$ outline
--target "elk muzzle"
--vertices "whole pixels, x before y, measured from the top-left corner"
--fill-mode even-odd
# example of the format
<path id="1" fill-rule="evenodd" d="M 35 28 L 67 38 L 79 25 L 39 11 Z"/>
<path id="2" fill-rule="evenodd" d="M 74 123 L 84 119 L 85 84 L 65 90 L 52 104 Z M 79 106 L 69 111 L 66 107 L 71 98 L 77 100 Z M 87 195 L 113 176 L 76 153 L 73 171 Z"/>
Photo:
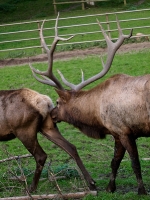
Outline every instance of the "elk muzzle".
<path id="1" fill-rule="evenodd" d="M 58 108 L 56 106 L 55 109 L 54 107 L 50 113 L 50 115 L 54 123 L 58 123 L 62 121 L 58 118 Z"/>

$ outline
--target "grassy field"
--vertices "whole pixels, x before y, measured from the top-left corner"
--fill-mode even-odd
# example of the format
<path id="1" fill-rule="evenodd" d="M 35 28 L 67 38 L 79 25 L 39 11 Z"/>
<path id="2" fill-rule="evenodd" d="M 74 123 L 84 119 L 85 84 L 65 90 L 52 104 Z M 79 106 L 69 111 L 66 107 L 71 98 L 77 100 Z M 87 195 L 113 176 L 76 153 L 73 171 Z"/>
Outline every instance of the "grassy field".
<path id="1" fill-rule="evenodd" d="M 113 156 L 113 152 L 114 142 L 112 137 L 110 136 L 103 140 L 95 140 L 87 137 L 82 134 L 76 129 L 65 123 L 60 123 L 58 126 L 63 136 L 76 146 L 81 157 L 86 167 L 96 181 L 99 191 L 97 197 L 89 196 L 83 199 L 106 199 L 114 199 L 119 200 L 120 198 L 125 200 L 130 199 L 140 199 L 144 200 L 149 199 L 149 196 L 137 196 L 137 185 L 135 176 L 132 170 L 128 154 L 126 154 L 124 160 L 121 164 L 118 174 L 117 183 L 117 191 L 113 194 L 106 193 L 105 190 L 109 180 L 110 167 L 110 163 Z M 42 175 L 43 180 L 41 180 L 37 191 L 33 194 L 48 194 L 59 193 L 54 182 L 49 181 L 48 177 L 48 173 L 58 174 L 62 174 L 71 169 L 71 173 L 76 174 L 78 171 L 77 167 L 73 160 L 64 152 L 39 134 L 38 138 L 42 147 L 47 152 L 48 156 L 46 165 Z M 35 166 L 35 161 L 31 158 L 26 159 L 22 159 L 17 162 L 15 161 L 1 163 L 0 182 L 0 197 L 3 197 L 24 195 L 24 185 L 15 181 L 9 181 L 15 175 L 20 175 L 22 170 L 27 177 L 28 184 L 30 184 Z M 0 89 L 15 89 L 25 87 L 33 89 L 41 93 L 49 95 L 55 103 L 57 96 L 53 88 L 42 84 L 34 80 L 28 65 L 24 65 L 22 66 L 17 66 L 2 68 L 0 70 L 1 77 L 0 82 Z M 87 89 L 93 87 L 100 82 L 114 74 L 119 73 L 126 73 L 132 75 L 140 75 L 149 73 L 149 61 L 150 51 L 143 50 L 138 52 L 131 52 L 123 54 L 117 54 L 110 71 L 102 80 L 97 81 L 86 88 Z M 100 60 L 98 56 L 89 56 L 81 59 L 78 58 L 64 61 L 58 61 L 54 63 L 54 71 L 57 76 L 56 69 L 60 69 L 68 80 L 75 83 L 80 82 L 80 66 L 84 71 L 86 79 L 98 72 L 101 68 Z M 141 163 L 143 177 L 146 188 L 149 193 L 150 180 L 149 178 L 150 172 L 149 168 L 150 160 L 143 160 L 143 158 L 149 158 L 150 138 L 139 138 L 137 142 Z M 58 184 L 62 192 L 68 192 L 83 191 L 86 187 L 82 177 L 77 175 L 71 175 L 65 179 L 58 180 Z M 15 140 L 1 143 L 1 149 L 0 160 L 13 155 L 21 155 L 29 153 L 17 139 Z M 34 67 L 41 70 L 47 67 L 46 63 L 33 64 Z"/>

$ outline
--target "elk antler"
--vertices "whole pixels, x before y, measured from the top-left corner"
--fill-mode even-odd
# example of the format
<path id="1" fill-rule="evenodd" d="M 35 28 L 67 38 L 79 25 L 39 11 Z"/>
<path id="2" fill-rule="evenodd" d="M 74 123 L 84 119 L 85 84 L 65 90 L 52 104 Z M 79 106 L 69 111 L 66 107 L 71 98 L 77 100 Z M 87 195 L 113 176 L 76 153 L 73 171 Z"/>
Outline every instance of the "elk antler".
<path id="1" fill-rule="evenodd" d="M 77 91 L 81 89 L 87 85 L 99 79 L 105 75 L 109 70 L 111 66 L 114 56 L 116 52 L 122 44 L 123 43 L 125 38 L 130 38 L 132 35 L 132 28 L 129 35 L 125 35 L 123 34 L 119 24 L 119 20 L 118 19 L 116 15 L 116 17 L 117 25 L 119 33 L 119 37 L 117 41 L 114 43 L 112 42 L 106 33 L 102 26 L 98 20 L 97 21 L 100 27 L 106 41 L 108 49 L 108 55 L 107 57 L 106 64 L 104 64 L 102 57 L 101 60 L 103 66 L 103 70 L 99 73 L 92 77 L 86 80 L 84 80 L 84 75 L 82 71 L 82 82 L 77 85 L 75 85 L 67 81 L 64 77 L 62 73 L 58 70 L 58 72 L 64 84 L 69 87 L 73 90 Z M 74 35 L 66 39 L 58 36 L 58 30 L 57 25 L 58 27 L 59 12 L 58 15 L 56 19 L 55 30 L 55 36 L 54 40 L 50 49 L 48 47 L 45 42 L 43 35 L 43 32 L 44 20 L 41 26 L 40 33 L 41 42 L 43 46 L 43 47 L 47 53 L 48 59 L 48 63 L 49 65 L 47 71 L 42 72 L 32 67 L 30 63 L 29 64 L 32 71 L 33 75 L 38 81 L 52 86 L 57 88 L 61 90 L 64 90 L 63 86 L 61 84 L 54 75 L 52 71 L 53 63 L 53 54 L 57 44 L 60 41 L 65 41 L 69 40 L 74 37 Z M 40 79 L 36 74 L 42 75 L 43 79 Z"/>
<path id="2" fill-rule="evenodd" d="M 114 43 L 112 42 L 108 36 L 105 31 L 102 27 L 102 26 L 98 20 L 97 18 L 97 21 L 105 38 L 107 44 L 108 50 L 108 54 L 106 62 L 106 64 L 104 64 L 102 57 L 101 59 L 103 67 L 103 70 L 101 72 L 94 76 L 84 81 L 83 78 L 83 73 L 82 76 L 82 82 L 80 84 L 76 85 L 73 84 L 68 82 L 64 77 L 62 73 L 58 70 L 58 74 L 59 73 L 64 84 L 71 88 L 72 89 L 76 91 L 80 90 L 81 89 L 87 85 L 99 79 L 105 75 L 109 70 L 111 66 L 114 56 L 116 52 L 122 44 L 123 43 L 125 38 L 129 38 L 133 35 L 132 34 L 133 29 L 132 28 L 129 35 L 125 35 L 123 34 L 119 24 L 119 20 L 118 19 L 116 15 L 116 17 L 117 25 L 119 33 L 119 37 L 118 40 Z"/>
<path id="3" fill-rule="evenodd" d="M 58 36 L 58 30 L 57 25 L 58 27 L 59 12 L 58 15 L 56 19 L 55 28 L 55 37 L 52 44 L 50 50 L 48 47 L 45 42 L 43 35 L 43 28 L 45 20 L 43 22 L 41 26 L 40 33 L 41 42 L 43 47 L 47 53 L 48 59 L 48 67 L 47 71 L 44 71 L 42 72 L 33 68 L 31 64 L 29 62 L 29 65 L 32 71 L 33 75 L 39 82 L 50 85 L 57 88 L 61 90 L 64 90 L 63 86 L 60 83 L 54 75 L 52 71 L 53 63 L 53 56 L 56 46 L 59 41 L 67 41 L 74 37 L 74 35 L 66 39 Z M 43 79 L 40 79 L 36 74 L 42 75 Z"/>

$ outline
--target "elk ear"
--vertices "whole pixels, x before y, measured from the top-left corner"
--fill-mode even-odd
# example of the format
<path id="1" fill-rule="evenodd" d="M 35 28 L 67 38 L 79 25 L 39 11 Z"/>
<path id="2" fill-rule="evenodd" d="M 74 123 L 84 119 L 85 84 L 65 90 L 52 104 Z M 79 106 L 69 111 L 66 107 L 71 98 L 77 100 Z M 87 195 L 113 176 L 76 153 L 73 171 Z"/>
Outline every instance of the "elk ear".
<path id="1" fill-rule="evenodd" d="M 70 100 L 71 96 L 71 94 L 67 91 L 66 90 L 64 91 L 56 89 L 55 90 L 59 96 L 63 101 L 65 103 Z"/>

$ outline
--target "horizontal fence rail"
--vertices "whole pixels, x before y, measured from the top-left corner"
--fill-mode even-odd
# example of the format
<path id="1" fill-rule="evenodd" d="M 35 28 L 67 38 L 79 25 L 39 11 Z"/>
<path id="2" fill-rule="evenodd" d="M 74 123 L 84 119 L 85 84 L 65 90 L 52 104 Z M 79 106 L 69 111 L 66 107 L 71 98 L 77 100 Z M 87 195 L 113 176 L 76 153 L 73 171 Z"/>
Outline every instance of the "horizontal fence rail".
<path id="1" fill-rule="evenodd" d="M 72 35 L 76 35 L 73 39 L 68 42 L 60 42 L 57 46 L 58 49 L 63 50 L 68 46 L 71 50 L 74 47 L 79 48 L 83 45 L 88 48 L 90 43 L 94 45 L 104 42 L 104 38 L 96 20 L 96 18 L 100 21 L 106 31 L 109 35 L 109 37 L 113 40 L 117 39 L 118 33 L 116 22 L 116 14 L 120 22 L 121 28 L 126 35 L 132 27 L 133 29 L 133 36 L 130 38 L 139 38 L 141 33 L 141 36 L 147 38 L 148 41 L 150 37 L 150 9 L 141 9 L 143 10 L 126 11 L 122 12 L 110 13 L 102 14 L 88 15 L 73 17 L 62 18 L 60 17 L 58 25 L 58 31 L 60 37 L 67 37 Z M 18 55 L 23 54 L 27 55 L 38 54 L 44 53 L 41 43 L 39 33 L 40 28 L 42 20 L 34 21 L 23 22 L 8 24 L 0 24 L 0 54 L 4 53 L 13 54 L 10 52 L 17 52 Z M 54 33 L 55 19 L 46 19 L 43 30 L 45 40 L 49 47 L 51 46 L 54 37 Z M 128 13 L 130 13 L 130 18 L 128 18 Z M 138 23 L 134 24 L 138 21 Z"/>

